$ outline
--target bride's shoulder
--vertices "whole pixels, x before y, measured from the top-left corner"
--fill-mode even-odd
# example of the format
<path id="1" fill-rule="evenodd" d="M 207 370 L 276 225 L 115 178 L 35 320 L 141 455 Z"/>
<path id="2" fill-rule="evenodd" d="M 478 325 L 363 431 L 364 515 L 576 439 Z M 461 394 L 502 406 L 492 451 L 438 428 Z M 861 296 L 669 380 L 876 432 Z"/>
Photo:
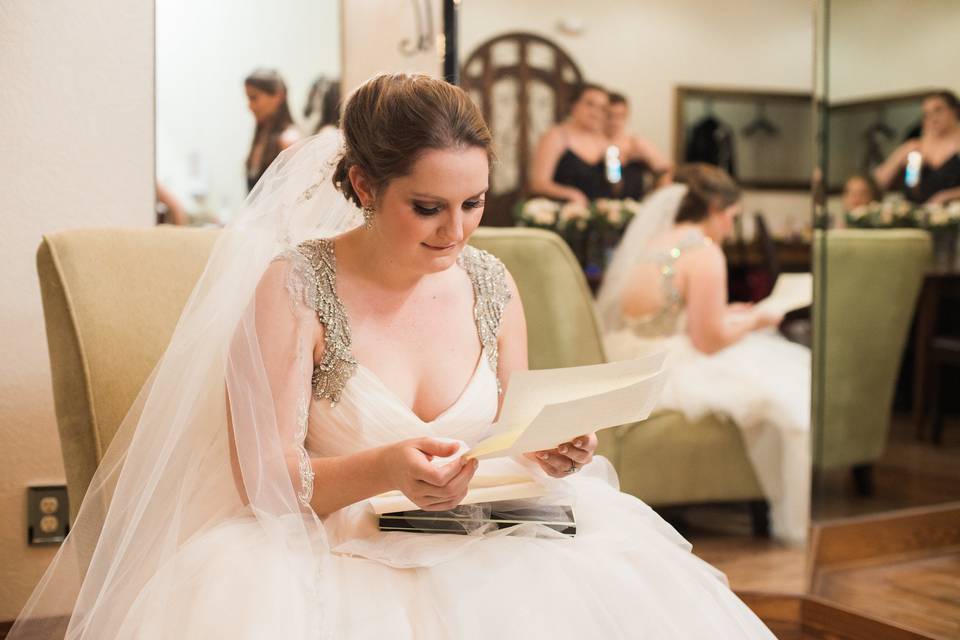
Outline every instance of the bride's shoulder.
<path id="1" fill-rule="evenodd" d="M 285 297 L 296 307 L 305 307 L 316 311 L 319 304 L 319 273 L 324 263 L 323 258 L 326 249 L 324 240 L 308 240 L 294 247 L 285 249 L 274 257 L 261 277 L 257 289 L 257 297 L 275 300 Z"/>
<path id="2" fill-rule="evenodd" d="M 503 296 L 506 302 L 510 298 L 515 287 L 512 277 L 503 262 L 491 253 L 467 244 L 462 250 L 458 259 L 458 263 L 468 274 L 476 287 L 482 290 L 488 290 L 491 294 Z"/>

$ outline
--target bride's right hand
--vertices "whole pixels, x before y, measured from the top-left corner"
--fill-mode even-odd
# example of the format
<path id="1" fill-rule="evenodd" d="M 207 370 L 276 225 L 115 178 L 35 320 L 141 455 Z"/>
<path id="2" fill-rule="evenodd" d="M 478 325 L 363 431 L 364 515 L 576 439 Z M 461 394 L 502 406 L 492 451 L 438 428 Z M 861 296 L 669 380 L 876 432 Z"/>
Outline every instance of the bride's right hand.
<path id="1" fill-rule="evenodd" d="M 758 309 L 754 309 L 754 330 L 764 329 L 770 327 L 776 328 L 782 323 L 784 316 L 782 313 Z"/>
<path id="2" fill-rule="evenodd" d="M 441 466 L 436 466 L 431 462 L 434 457 L 445 457 L 455 454 L 459 445 L 425 437 L 397 442 L 385 448 L 384 453 L 385 471 L 393 488 L 398 489 L 421 509 L 432 511 L 448 510 L 458 506 L 467 493 L 468 485 L 478 466 L 477 460 L 461 457 Z"/>

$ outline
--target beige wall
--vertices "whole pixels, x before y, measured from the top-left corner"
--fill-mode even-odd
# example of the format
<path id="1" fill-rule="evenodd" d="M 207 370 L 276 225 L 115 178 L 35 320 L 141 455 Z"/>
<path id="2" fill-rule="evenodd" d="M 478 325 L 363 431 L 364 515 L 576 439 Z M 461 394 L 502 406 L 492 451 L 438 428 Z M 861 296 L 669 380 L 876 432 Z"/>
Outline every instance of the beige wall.
<path id="1" fill-rule="evenodd" d="M 153 222 L 153 153 L 154 3 L 119 0 L 78 0 L 74 2 L 0 2 L 0 77 L 3 83 L 3 98 L 0 102 L 0 173 L 4 186 L 0 203 L 2 274 L 0 278 L 0 548 L 0 621 L 14 618 L 52 557 L 53 549 L 26 546 L 26 485 L 64 481 L 51 398 L 49 368 L 34 257 L 42 233 L 80 226 L 146 226 Z"/>
<path id="2" fill-rule="evenodd" d="M 676 85 L 702 85 L 811 92 L 813 80 L 813 0 L 669 0 L 597 0 L 593 2 L 574 0 L 471 0 L 462 4 L 460 25 L 461 57 L 465 58 L 477 45 L 497 34 L 509 31 L 531 31 L 553 40 L 572 56 L 588 79 L 625 93 L 632 103 L 631 127 L 669 155 L 673 155 L 674 115 L 674 92 Z M 747 213 L 760 209 L 772 217 L 772 226 L 784 229 L 790 225 L 807 223 L 812 213 L 809 194 L 793 192 L 747 192 L 744 202 Z M 569 35 L 556 28 L 561 19 L 580 21 L 585 29 L 581 35 Z"/>
<path id="3" fill-rule="evenodd" d="M 415 15 L 410 2 L 395 0 L 342 0 L 341 12 L 343 23 L 343 87 L 346 95 L 368 78 L 380 72 L 414 72 L 440 76 L 442 72 L 442 59 L 436 44 L 430 51 L 408 56 L 401 53 L 399 44 L 406 39 L 412 39 L 416 36 Z M 430 0 L 433 8 L 433 22 L 436 34 L 442 34 L 442 10 L 440 0 Z"/>
<path id="4" fill-rule="evenodd" d="M 889 94 L 944 87 L 960 93 L 960 75 L 956 70 L 956 62 L 960 57 L 960 39 L 957 35 L 960 24 L 960 2 L 953 0 L 845 0 L 830 3 L 829 46 L 829 98 L 832 103 Z"/>

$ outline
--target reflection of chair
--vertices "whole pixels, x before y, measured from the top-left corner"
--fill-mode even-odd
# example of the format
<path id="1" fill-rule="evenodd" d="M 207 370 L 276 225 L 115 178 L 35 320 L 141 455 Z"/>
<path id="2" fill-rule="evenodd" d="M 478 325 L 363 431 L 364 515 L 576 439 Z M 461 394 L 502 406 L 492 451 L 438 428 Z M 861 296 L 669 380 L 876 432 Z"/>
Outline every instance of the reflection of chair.
<path id="1" fill-rule="evenodd" d="M 908 331 L 925 270 L 930 260 L 930 237 L 925 231 L 900 229 L 896 230 L 840 230 L 818 235 L 814 245 L 817 280 L 817 303 L 814 307 L 815 359 L 815 421 L 819 426 L 814 458 L 817 468 L 852 467 L 858 490 L 863 494 L 871 493 L 871 464 L 881 457 L 888 437 L 894 389 Z"/>
<path id="2" fill-rule="evenodd" d="M 38 251 L 37 260 L 52 373 L 55 406 L 73 520 L 94 472 L 118 427 L 167 344 L 187 298 L 207 260 L 217 232 L 164 228 L 137 230 L 78 230 L 46 235 Z"/>
<path id="3" fill-rule="evenodd" d="M 654 505 L 672 505 L 727 501 L 751 501 L 753 508 L 754 528 L 757 533 L 766 533 L 766 510 L 761 508 L 763 495 L 749 460 L 738 427 L 727 420 L 712 415 L 692 423 L 676 412 L 663 412 L 642 423 L 601 431 L 601 452 L 612 460 L 619 474 L 622 489 Z M 522 297 L 528 325 L 530 367 L 547 368 L 602 363 L 605 355 L 589 292 L 583 274 L 568 247 L 556 234 L 534 229 L 501 229 L 479 228 L 470 242 L 500 257 L 514 276 Z"/>

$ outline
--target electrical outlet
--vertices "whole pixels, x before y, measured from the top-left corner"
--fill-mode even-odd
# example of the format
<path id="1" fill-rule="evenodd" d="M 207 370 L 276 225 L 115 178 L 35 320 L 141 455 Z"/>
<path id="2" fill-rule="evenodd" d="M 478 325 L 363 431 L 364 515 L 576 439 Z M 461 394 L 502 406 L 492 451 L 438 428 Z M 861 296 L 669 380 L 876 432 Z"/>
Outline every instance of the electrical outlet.
<path id="1" fill-rule="evenodd" d="M 69 532 L 69 508 L 66 488 L 63 484 L 53 486 L 37 486 L 27 487 L 28 498 L 27 502 L 28 514 L 28 545 L 60 544 Z"/>

